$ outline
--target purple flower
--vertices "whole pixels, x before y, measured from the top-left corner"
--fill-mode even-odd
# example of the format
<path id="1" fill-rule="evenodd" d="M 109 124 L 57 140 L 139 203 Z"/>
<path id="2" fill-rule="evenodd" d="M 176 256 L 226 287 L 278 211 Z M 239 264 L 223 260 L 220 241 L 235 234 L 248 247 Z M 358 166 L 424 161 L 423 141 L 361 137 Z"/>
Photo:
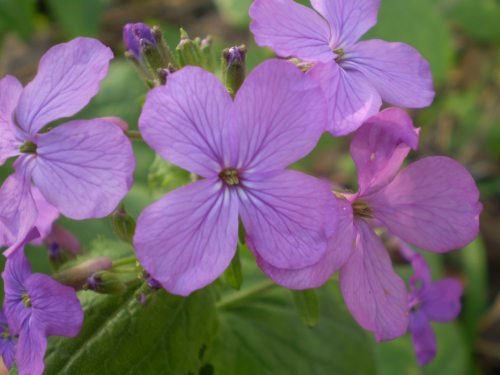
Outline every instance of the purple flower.
<path id="1" fill-rule="evenodd" d="M 326 244 L 334 229 L 337 211 L 328 184 L 309 176 L 283 168 L 309 153 L 316 144 L 324 128 L 326 118 L 324 98 L 317 84 L 288 61 L 271 60 L 260 65 L 247 77 L 233 101 L 225 88 L 215 76 L 197 67 L 187 67 L 170 75 L 167 86 L 155 88 L 148 95 L 138 124 L 146 142 L 165 159 L 204 178 L 199 181 L 173 191 L 144 211 L 138 219 L 134 242 L 138 258 L 146 271 L 172 294 L 186 295 L 209 284 L 226 269 L 235 253 L 238 235 L 238 214 L 244 224 L 248 243 L 252 243 L 255 253 L 276 267 L 296 269 L 315 264 L 326 252 Z"/>
<path id="2" fill-rule="evenodd" d="M 409 328 L 418 363 L 423 366 L 427 364 L 433 360 L 436 354 L 437 349 L 436 338 L 431 325 L 431 321 L 440 322 L 446 322 L 454 319 L 459 315 L 461 307 L 460 300 L 463 290 L 461 283 L 453 278 L 445 278 L 432 284 L 430 270 L 422 255 L 415 253 L 409 259 L 414 269 L 414 274 L 410 280 L 409 311 L 410 309 Z"/>
<path id="3" fill-rule="evenodd" d="M 80 111 L 98 91 L 100 81 L 105 77 L 112 54 L 110 50 L 95 39 L 77 38 L 72 41 L 54 46 L 41 58 L 37 76 L 24 89 L 14 77 L 6 76 L 0 82 L 0 165 L 9 157 L 19 156 L 14 165 L 15 173 L 8 177 L 0 189 L 0 243 L 12 244 L 26 236 L 41 215 L 46 215 L 48 211 L 38 208 L 35 200 L 38 193 L 33 188 L 33 184 L 38 188 L 41 197 L 63 214 L 73 219 L 81 219 L 102 217 L 109 214 L 130 189 L 135 162 L 130 142 L 119 127 L 108 119 L 78 120 L 70 121 L 47 132 L 39 133 L 42 128 L 56 120 L 71 116 Z"/>
<path id="4" fill-rule="evenodd" d="M 414 48 L 402 43 L 391 43 L 380 40 L 357 41 L 358 39 L 376 23 L 380 0 L 311 0 L 312 5 L 316 11 L 290 0 L 255 0 L 249 12 L 252 19 L 251 28 L 258 45 L 270 47 L 279 55 L 284 57 L 293 56 L 315 65 L 308 73 L 319 81 L 329 101 L 329 131 L 336 136 L 345 135 L 356 130 L 368 117 L 377 113 L 383 100 L 396 106 L 411 108 L 420 108 L 430 105 L 434 96 L 433 84 L 429 65 Z"/>
<path id="5" fill-rule="evenodd" d="M 2 308 L 0 311 L 0 327 L 1 331 L 0 336 L 0 356 L 7 369 L 11 370 L 10 369 L 15 360 L 15 350 L 18 338 L 18 336 L 12 333 L 9 327 L 7 320 L 4 313 Z"/>
<path id="6" fill-rule="evenodd" d="M 75 292 L 72 288 L 60 284 L 47 275 L 31 273 L 31 268 L 24 254 L 24 245 L 39 234 L 34 230 L 29 233 L 25 240 L 16 245 L 15 251 L 8 257 L 4 271 L 2 275 L 4 282 L 4 309 L 10 329 L 19 336 L 16 348 L 15 360 L 20 375 L 42 375 L 44 367 L 44 357 L 48 336 L 60 336 L 73 337 L 77 335 L 83 323 L 83 312 Z"/>
<path id="7" fill-rule="evenodd" d="M 462 247 L 474 239 L 479 232 L 479 215 L 481 208 L 479 193 L 472 177 L 460 164 L 446 157 L 427 157 L 411 164 L 402 171 L 398 171 L 410 149 L 416 149 L 418 142 L 418 129 L 414 128 L 410 117 L 402 110 L 390 108 L 369 119 L 354 135 L 350 150 L 358 170 L 359 192 L 338 198 L 342 213 L 336 233 L 331 239 L 325 256 L 315 265 L 296 271 L 273 267 L 264 259 L 258 258 L 259 265 L 275 282 L 292 289 L 302 289 L 323 284 L 336 270 L 340 269 L 340 286 L 347 305 L 353 316 L 362 327 L 373 332 L 378 340 L 389 340 L 405 334 L 408 322 L 407 292 L 404 283 L 392 268 L 390 257 L 374 229 L 380 227 L 407 242 L 432 252 L 443 252 Z"/>
<path id="8" fill-rule="evenodd" d="M 124 26 L 123 31 L 123 40 L 126 50 L 133 54 L 137 59 L 141 58 L 141 44 L 148 44 L 154 46 L 156 45 L 156 41 L 154 37 L 152 29 L 144 23 L 129 23 Z"/>

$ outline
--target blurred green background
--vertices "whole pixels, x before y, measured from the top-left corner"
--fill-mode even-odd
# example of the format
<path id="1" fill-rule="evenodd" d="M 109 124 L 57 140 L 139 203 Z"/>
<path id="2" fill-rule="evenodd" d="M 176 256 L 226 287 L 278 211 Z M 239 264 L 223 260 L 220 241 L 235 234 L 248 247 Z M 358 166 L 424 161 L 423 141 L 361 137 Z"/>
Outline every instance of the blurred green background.
<path id="1" fill-rule="evenodd" d="M 467 248 L 442 256 L 427 256 L 436 277 L 450 275 L 460 278 L 465 286 L 462 315 L 455 323 L 436 325 L 440 352 L 434 363 L 422 370 L 416 365 L 408 337 L 374 347 L 366 373 L 393 374 L 494 374 L 500 371 L 500 200 L 500 0 L 382 0 L 379 24 L 364 37 L 406 42 L 418 49 L 429 61 L 432 66 L 437 93 L 436 100 L 430 108 L 412 112 L 416 125 L 422 127 L 420 150 L 410 157 L 414 159 L 429 155 L 448 155 L 463 163 L 474 176 L 479 186 L 484 209 L 481 219 L 481 237 Z M 273 56 L 270 51 L 256 47 L 248 30 L 248 0 L 0 0 L 0 75 L 13 74 L 25 84 L 35 75 L 39 58 L 52 45 L 81 35 L 96 37 L 111 47 L 117 56 L 98 96 L 77 116 L 81 118 L 115 115 L 124 119 L 135 129 L 143 99 L 147 89 L 137 76 L 133 68 L 123 57 L 121 29 L 126 22 L 143 22 L 161 26 L 172 48 L 178 43 L 180 25 L 192 36 L 213 35 L 216 55 L 222 48 L 241 43 L 248 45 L 248 70 L 263 60 Z M 355 172 L 347 151 L 349 138 L 335 139 L 324 135 L 316 151 L 295 166 L 312 174 L 328 178 L 348 188 L 355 188 Z M 135 186 L 127 199 L 127 207 L 135 216 L 157 196 L 149 171 L 154 158 L 153 154 L 144 144 L 135 144 L 138 161 Z M 88 248 L 95 236 L 112 237 L 110 223 L 106 220 L 87 221 L 83 224 L 61 219 L 62 224 L 73 231 Z M 30 251 L 35 270 L 47 272 L 49 268 L 46 254 L 36 249 Z M 185 176 L 172 175 L 170 180 L 161 182 L 163 188 L 180 184 Z M 314 355 L 302 357 L 298 359 L 306 364 L 317 360 Z M 347 367 L 337 366 L 335 373 L 352 374 Z M 363 361 L 364 355 L 357 356 L 355 349 L 348 359 Z M 7 166 L 0 169 L 1 180 L 11 169 Z M 335 331 L 340 335 L 355 335 L 347 329 Z M 285 356 L 293 357 L 298 354 L 291 349 Z M 337 324 L 351 326 L 339 317 Z M 401 273 L 407 273 L 408 269 L 401 265 Z M 364 347 L 363 340 L 358 338 L 359 347 Z M 336 337 L 337 346 L 343 337 Z M 335 372 L 314 372 L 321 375 Z M 329 345 L 327 339 L 320 345 Z"/>

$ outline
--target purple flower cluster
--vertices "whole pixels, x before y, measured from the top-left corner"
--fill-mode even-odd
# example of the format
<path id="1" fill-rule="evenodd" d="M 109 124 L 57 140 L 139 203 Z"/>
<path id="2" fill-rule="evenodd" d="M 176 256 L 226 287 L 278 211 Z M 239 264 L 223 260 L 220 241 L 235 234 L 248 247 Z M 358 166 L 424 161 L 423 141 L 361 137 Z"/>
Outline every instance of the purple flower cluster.
<path id="1" fill-rule="evenodd" d="M 144 141 L 164 159 L 199 176 L 195 182 L 170 192 L 143 211 L 138 220 L 133 243 L 151 289 L 161 287 L 174 294 L 185 296 L 214 282 L 229 265 L 236 254 L 240 219 L 245 229 L 245 242 L 262 270 L 275 282 L 290 289 L 320 288 L 338 270 L 344 301 L 357 322 L 380 340 L 391 340 L 410 331 L 420 364 L 428 363 L 435 356 L 436 344 L 430 321 L 442 322 L 455 318 L 460 310 L 461 285 L 451 278 L 432 283 L 429 270 L 421 255 L 412 251 L 406 243 L 437 254 L 465 246 L 477 236 L 481 206 L 475 182 L 463 167 L 448 157 L 426 157 L 400 170 L 407 155 L 418 146 L 419 132 L 406 112 L 394 107 L 379 112 L 383 101 L 397 106 L 417 108 L 429 105 L 435 97 L 428 63 L 411 46 L 377 40 L 357 41 L 375 23 L 380 0 L 311 0 L 314 10 L 289 0 L 255 0 L 250 10 L 251 28 L 258 45 L 271 47 L 279 56 L 297 58 L 302 71 L 291 61 L 273 59 L 258 65 L 231 95 L 216 76 L 198 67 L 187 67 L 168 74 L 168 82 L 149 91 L 138 124 Z M 56 258 L 61 244 L 77 254 L 78 242 L 54 224 L 60 213 L 75 220 L 108 216 L 131 189 L 135 160 L 124 122 L 115 118 L 70 121 L 40 133 L 41 128 L 80 111 L 98 91 L 100 81 L 105 77 L 112 52 L 95 39 L 79 38 L 52 48 L 42 58 L 36 78 L 24 88 L 10 75 L 0 80 L 0 163 L 15 156 L 14 172 L 0 187 L 0 246 L 9 246 L 4 274 L 5 294 L 0 353 L 8 368 L 16 361 L 20 374 L 42 374 L 48 336 L 76 336 L 84 318 L 76 292 L 45 275 L 33 274 L 24 253 L 25 243 L 45 241 Z M 286 168 L 312 151 L 325 130 L 336 136 L 353 133 L 350 152 L 358 173 L 359 192 L 333 191 L 327 182 Z M 415 270 L 408 293 L 404 281 L 396 274 L 379 233 L 383 231 L 401 243 L 401 251 Z M 141 58 L 141 47 L 156 48 L 152 30 L 144 24 L 131 24 L 124 27 L 124 42 L 128 53 Z"/>

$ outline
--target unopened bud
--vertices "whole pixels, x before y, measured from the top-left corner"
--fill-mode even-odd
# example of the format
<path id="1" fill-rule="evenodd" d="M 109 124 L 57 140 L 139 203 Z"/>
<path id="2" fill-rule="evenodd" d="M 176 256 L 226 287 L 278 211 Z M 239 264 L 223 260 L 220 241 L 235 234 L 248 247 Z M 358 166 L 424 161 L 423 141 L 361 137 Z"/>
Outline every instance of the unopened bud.
<path id="1" fill-rule="evenodd" d="M 229 92 L 234 97 L 245 79 L 245 74 L 246 66 L 245 62 L 246 54 L 246 47 L 243 45 L 233 47 L 224 49 L 222 55 L 222 71 L 225 85 Z"/>
<path id="2" fill-rule="evenodd" d="M 181 36 L 180 41 L 176 48 L 178 54 L 179 62 L 180 67 L 188 66 L 194 66 L 207 67 L 207 63 L 204 52 L 202 51 L 201 42 L 200 38 L 191 39 L 185 30 L 181 28 L 180 33 Z"/>
<path id="3" fill-rule="evenodd" d="M 66 270 L 59 272 L 53 277 L 61 283 L 72 287 L 77 290 L 81 290 L 87 282 L 88 278 L 95 273 L 100 271 L 107 270 L 112 268 L 112 261 L 110 258 L 101 256 L 86 261 Z"/>
<path id="4" fill-rule="evenodd" d="M 106 271 L 100 271 L 91 275 L 83 287 L 84 290 L 91 290 L 98 293 L 105 294 L 109 294 L 118 295 L 123 294 L 126 290 L 126 286 L 123 281 L 120 280 L 118 276 L 110 272 Z"/>
<path id="5" fill-rule="evenodd" d="M 132 54 L 136 59 L 142 59 L 141 50 L 141 44 L 148 44 L 152 46 L 156 46 L 156 41 L 153 34 L 153 30 L 143 23 L 135 23 L 131 24 L 126 24 L 123 29 L 123 40 L 126 50 Z"/>
<path id="6" fill-rule="evenodd" d="M 132 244 L 135 231 L 136 223 L 134 219 L 127 213 L 123 204 L 122 204 L 112 213 L 111 218 L 112 227 L 115 234 L 119 239 L 125 242 Z"/>

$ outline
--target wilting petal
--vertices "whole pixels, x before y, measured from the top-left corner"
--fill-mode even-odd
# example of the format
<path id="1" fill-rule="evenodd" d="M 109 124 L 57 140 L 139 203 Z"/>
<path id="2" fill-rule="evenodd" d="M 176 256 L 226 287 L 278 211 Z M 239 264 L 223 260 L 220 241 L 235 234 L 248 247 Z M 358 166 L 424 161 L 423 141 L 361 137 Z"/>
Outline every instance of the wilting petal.
<path id="1" fill-rule="evenodd" d="M 335 56 L 329 45 L 330 35 L 330 29 L 326 21 L 311 9 L 290 0 L 255 0 L 250 8 L 251 23 L 250 28 L 258 45 L 264 47 L 269 47 L 281 57 L 294 57 L 313 62 L 320 61 L 324 62 L 333 60 Z"/>
<path id="2" fill-rule="evenodd" d="M 465 246 L 477 236 L 479 229 L 479 215 L 482 206 L 479 202 L 479 192 L 472 177 L 466 169 L 454 160 L 446 157 L 428 157 L 413 163 L 396 176 L 388 186 L 374 194 L 364 198 L 371 205 L 377 219 L 381 221 L 391 232 L 405 241 L 426 250 L 437 252 L 444 252 Z"/>
<path id="3" fill-rule="evenodd" d="M 40 235 L 38 238 L 32 242 L 37 245 L 41 244 L 46 237 L 52 232 L 53 223 L 56 221 L 59 216 L 59 211 L 47 201 L 36 187 L 32 187 L 32 195 L 34 199 L 38 213 L 36 221 L 34 225 L 37 228 Z"/>
<path id="4" fill-rule="evenodd" d="M 320 88 L 311 78 L 306 76 L 292 63 L 285 61 L 274 59 L 259 65 L 246 79 L 235 99 L 235 119 L 240 135 L 240 149 L 237 167 L 242 169 L 247 173 L 259 172 L 282 169 L 305 156 L 314 148 L 326 126 L 326 114 L 324 98 Z"/>
<path id="5" fill-rule="evenodd" d="M 330 44 L 332 48 L 343 48 L 351 45 L 357 41 L 360 37 L 376 24 L 378 11 L 380 4 L 380 0 L 311 0 L 312 6 L 329 22 L 332 34 Z"/>
<path id="6" fill-rule="evenodd" d="M 47 345 L 47 340 L 43 333 L 30 325 L 31 324 L 27 324 L 20 334 L 16 350 L 16 363 L 19 375 L 42 375 L 44 370 L 44 358 Z"/>
<path id="7" fill-rule="evenodd" d="M 178 295 L 186 295 L 211 283 L 226 269 L 235 254 L 238 232 L 238 202 L 234 190 L 223 187 L 219 180 L 202 180 L 168 193 L 164 198 L 145 209 L 138 219 L 134 240 L 137 256 L 144 269 L 168 291 Z"/>
<path id="8" fill-rule="evenodd" d="M 19 147 L 21 143 L 16 137 L 13 121 L 13 116 L 18 100 L 23 88 L 19 81 L 14 76 L 6 76 L 0 80 L 0 166 L 10 157 L 14 156 L 19 154 Z"/>
<path id="9" fill-rule="evenodd" d="M 327 242 L 334 232 L 338 218 L 336 203 L 327 184 L 313 177 L 295 171 L 287 170 L 271 175 L 263 176 L 260 180 L 244 181 L 244 188 L 237 191 L 241 202 L 240 215 L 246 231 L 246 235 L 256 252 L 268 263 L 278 268 L 299 269 L 315 264 L 325 254 Z"/>
<path id="10" fill-rule="evenodd" d="M 308 75 L 312 76 L 320 85 L 326 97 L 328 113 L 328 124 L 326 130 L 335 136 L 342 136 L 350 133 L 358 129 L 367 118 L 378 112 L 382 103 L 379 94 L 363 75 L 356 71 L 343 69 L 335 62 L 323 64 L 317 64 L 309 71 Z"/>
<path id="11" fill-rule="evenodd" d="M 409 330 L 411 334 L 413 345 L 417 358 L 418 363 L 422 366 L 432 361 L 436 354 L 436 338 L 431 325 L 424 313 L 421 311 L 415 311 L 410 314 L 409 325 Z"/>
<path id="12" fill-rule="evenodd" d="M 408 114 L 402 110 L 395 108 L 389 108 L 368 119 L 355 134 L 350 144 L 350 152 L 357 168 L 359 191 L 360 195 L 373 193 L 390 182 L 399 170 L 410 149 L 417 149 L 419 129 L 414 128 L 412 120 Z"/>
<path id="13" fill-rule="evenodd" d="M 154 89 L 148 95 L 139 122 L 139 127 L 146 142 L 165 159 L 181 167 L 204 177 L 210 177 L 219 173 L 231 156 L 231 97 L 216 76 L 200 68 L 194 67 L 187 67 L 169 76 L 168 84 Z"/>
<path id="14" fill-rule="evenodd" d="M 431 287 L 424 291 L 420 297 L 422 309 L 430 320 L 440 322 L 446 322 L 455 319 L 460 312 L 461 306 L 460 299 L 463 292 L 463 287 L 459 281 L 451 278 L 446 278 L 431 285 Z"/>
<path id="15" fill-rule="evenodd" d="M 63 285 L 57 282 L 47 275 L 41 274 L 33 274 L 26 279 L 25 286 L 32 304 L 31 313 L 31 325 L 42 332 L 47 336 L 56 336 L 75 337 L 78 333 L 83 323 L 83 311 L 74 289 Z"/>
<path id="16" fill-rule="evenodd" d="M 104 217 L 111 213 L 128 192 L 132 184 L 135 161 L 131 144 L 120 128 L 109 122 L 101 120 L 83 120 L 68 122 L 46 133 L 40 135 L 38 141 L 37 162 L 33 172 L 33 181 L 50 204 L 55 206 L 63 214 L 73 219 L 83 219 Z"/>
<path id="17" fill-rule="evenodd" d="M 20 98 L 16 111 L 16 118 L 20 127 L 27 133 L 32 135 L 52 121 L 74 115 L 82 109 L 98 91 L 100 82 L 107 74 L 109 62 L 113 57 L 112 51 L 96 39 L 79 37 L 69 42 L 56 45 L 47 51 L 40 61 L 37 74 L 34 80 L 26 86 Z"/>
<path id="18" fill-rule="evenodd" d="M 338 269 L 343 266 L 351 254 L 355 232 L 353 221 L 352 207 L 348 201 L 344 199 L 337 199 L 339 220 L 334 234 L 328 242 L 328 246 L 325 255 L 314 265 L 299 270 L 285 269 L 277 268 L 266 262 L 255 250 L 252 244 L 247 242 L 252 251 L 256 256 L 258 264 L 265 273 L 275 282 L 289 289 L 299 289 L 317 288 L 324 284 Z"/>
<path id="19" fill-rule="evenodd" d="M 22 157 L 15 162 L 15 173 L 9 176 L 0 188 L 0 246 L 11 245 L 18 241 L 22 240 L 34 226 L 37 216 L 37 209 L 31 193 L 32 188 L 30 178 L 32 167 L 32 161 L 28 158 Z M 9 250 L 3 253 L 6 257 L 10 254 Z"/>
<path id="20" fill-rule="evenodd" d="M 403 43 L 391 43 L 380 40 L 369 40 L 357 43 L 346 51 L 346 59 L 340 64 L 347 69 L 355 69 L 364 74 L 380 94 L 383 100 L 393 105 L 409 108 L 421 108 L 429 106 L 432 102 L 435 95 L 430 67 L 427 61 L 412 47 Z"/>
<path id="21" fill-rule="evenodd" d="M 340 285 L 346 304 L 354 318 L 362 327 L 375 333 L 376 341 L 390 340 L 405 334 L 408 324 L 407 295 L 404 282 L 393 270 L 390 258 L 380 239 L 364 221 L 357 221 L 358 234 L 353 254 L 340 272 Z"/>

